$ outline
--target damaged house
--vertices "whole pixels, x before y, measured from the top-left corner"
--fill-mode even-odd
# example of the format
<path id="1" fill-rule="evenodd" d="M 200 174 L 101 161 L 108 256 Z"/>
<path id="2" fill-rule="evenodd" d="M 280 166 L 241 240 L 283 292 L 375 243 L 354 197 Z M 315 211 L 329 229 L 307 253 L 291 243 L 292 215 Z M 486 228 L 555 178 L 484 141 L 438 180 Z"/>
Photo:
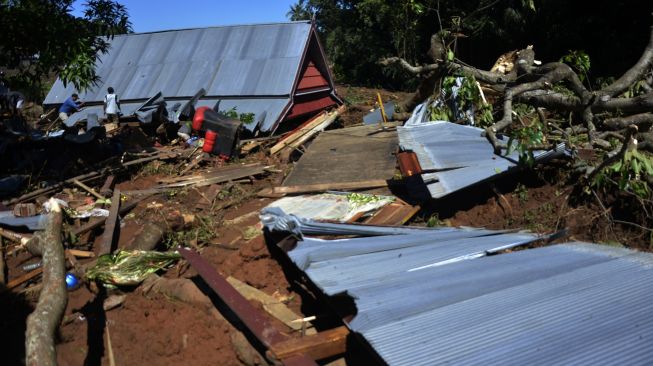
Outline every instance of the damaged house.
<path id="1" fill-rule="evenodd" d="M 113 87 L 121 99 L 122 115 L 133 115 L 155 99 L 165 99 L 168 114 L 172 113 L 175 104 L 186 108 L 199 97 L 194 107 L 208 106 L 218 111 L 227 111 L 235 108 L 238 113 L 254 113 L 253 122 L 244 125 L 252 133 L 273 133 L 284 121 L 303 120 L 327 108 L 342 104 L 335 91 L 335 86 L 313 24 L 308 21 L 284 23 L 227 26 L 119 35 L 112 39 L 109 51 L 101 56 L 95 69 L 101 81 L 95 86 L 79 95 L 86 104 L 84 109 L 65 122 L 69 125 L 86 118 L 90 114 L 103 115 L 103 99 L 109 86 Z M 76 91 L 72 85 L 65 86 L 58 78 L 44 101 L 45 106 L 57 106 Z"/>

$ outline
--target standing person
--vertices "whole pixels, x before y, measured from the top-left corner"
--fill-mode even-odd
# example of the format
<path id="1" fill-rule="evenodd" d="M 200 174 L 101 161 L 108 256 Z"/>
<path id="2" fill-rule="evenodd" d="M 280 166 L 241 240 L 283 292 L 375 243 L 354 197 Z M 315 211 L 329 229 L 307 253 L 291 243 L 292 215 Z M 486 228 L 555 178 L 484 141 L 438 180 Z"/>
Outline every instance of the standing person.
<path id="1" fill-rule="evenodd" d="M 84 103 L 78 100 L 79 98 L 77 94 L 72 94 L 71 97 L 67 98 L 64 102 L 59 109 L 59 117 L 64 123 L 70 115 L 80 110 L 79 109 Z"/>
<path id="2" fill-rule="evenodd" d="M 104 99 L 104 111 L 108 121 L 111 122 L 117 122 L 118 118 L 118 115 L 120 111 L 120 104 L 119 99 L 112 87 L 108 87 L 107 91 L 108 93 Z"/>

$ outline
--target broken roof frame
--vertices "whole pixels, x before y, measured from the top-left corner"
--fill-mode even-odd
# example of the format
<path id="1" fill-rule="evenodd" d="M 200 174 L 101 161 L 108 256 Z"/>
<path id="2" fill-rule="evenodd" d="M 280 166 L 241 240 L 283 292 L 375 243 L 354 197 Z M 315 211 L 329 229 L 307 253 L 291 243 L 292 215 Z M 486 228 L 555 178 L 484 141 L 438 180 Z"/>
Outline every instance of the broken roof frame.
<path id="1" fill-rule="evenodd" d="M 293 105 L 301 106 L 307 98 L 315 103 L 301 108 L 302 112 L 311 113 L 311 108 L 325 108 L 329 105 L 340 105 L 342 101 L 336 94 L 332 74 L 327 64 L 325 53 L 316 33 L 315 24 L 310 21 L 224 26 L 117 35 L 110 41 L 111 49 L 101 56 L 96 68 L 101 80 L 99 84 L 80 94 L 81 99 L 87 102 L 88 107 L 73 115 L 75 121 L 82 120 L 87 113 L 102 114 L 102 103 L 106 88 L 112 85 L 121 99 L 121 108 L 124 115 L 132 115 L 144 101 L 159 92 L 169 101 L 183 102 L 191 99 L 200 88 L 206 89 L 206 95 L 198 100 L 196 107 L 207 106 L 214 108 L 220 103 L 220 109 L 227 110 L 236 107 L 239 113 L 254 113 L 259 124 L 244 125 L 251 131 L 274 132 L 279 125 L 293 110 Z M 61 80 L 57 79 L 44 101 L 44 105 L 58 105 L 75 91 L 72 85 L 64 87 Z M 326 84 L 320 88 L 298 89 L 309 61 L 320 72 Z"/>

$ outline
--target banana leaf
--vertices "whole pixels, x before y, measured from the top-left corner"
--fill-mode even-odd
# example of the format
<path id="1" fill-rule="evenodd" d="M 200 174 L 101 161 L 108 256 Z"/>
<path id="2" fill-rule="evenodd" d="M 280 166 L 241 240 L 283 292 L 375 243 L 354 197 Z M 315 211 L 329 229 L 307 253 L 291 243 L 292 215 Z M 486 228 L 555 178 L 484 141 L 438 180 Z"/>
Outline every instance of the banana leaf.
<path id="1" fill-rule="evenodd" d="M 180 254 L 176 252 L 169 252 L 147 251 L 134 250 L 130 251 L 120 250 L 113 254 L 107 254 L 100 256 L 94 266 L 88 269 L 85 276 L 87 280 L 101 282 L 110 287 L 123 286 L 134 286 L 140 284 L 149 274 L 154 273 L 171 265 L 181 258 Z"/>

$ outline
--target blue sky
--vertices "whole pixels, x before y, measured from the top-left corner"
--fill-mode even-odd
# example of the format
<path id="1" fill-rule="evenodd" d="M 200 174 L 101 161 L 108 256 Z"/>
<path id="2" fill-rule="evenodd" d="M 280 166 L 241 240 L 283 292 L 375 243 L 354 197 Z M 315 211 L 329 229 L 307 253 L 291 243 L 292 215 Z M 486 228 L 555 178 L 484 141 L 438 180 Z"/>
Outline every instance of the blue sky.
<path id="1" fill-rule="evenodd" d="M 288 21 L 286 14 L 293 3 L 297 0 L 171 0 L 117 0 L 128 8 L 134 32 L 145 32 L 172 29 L 192 28 L 209 26 L 273 22 Z M 75 1 L 75 7 L 73 14 L 80 16 L 85 0 Z"/>

